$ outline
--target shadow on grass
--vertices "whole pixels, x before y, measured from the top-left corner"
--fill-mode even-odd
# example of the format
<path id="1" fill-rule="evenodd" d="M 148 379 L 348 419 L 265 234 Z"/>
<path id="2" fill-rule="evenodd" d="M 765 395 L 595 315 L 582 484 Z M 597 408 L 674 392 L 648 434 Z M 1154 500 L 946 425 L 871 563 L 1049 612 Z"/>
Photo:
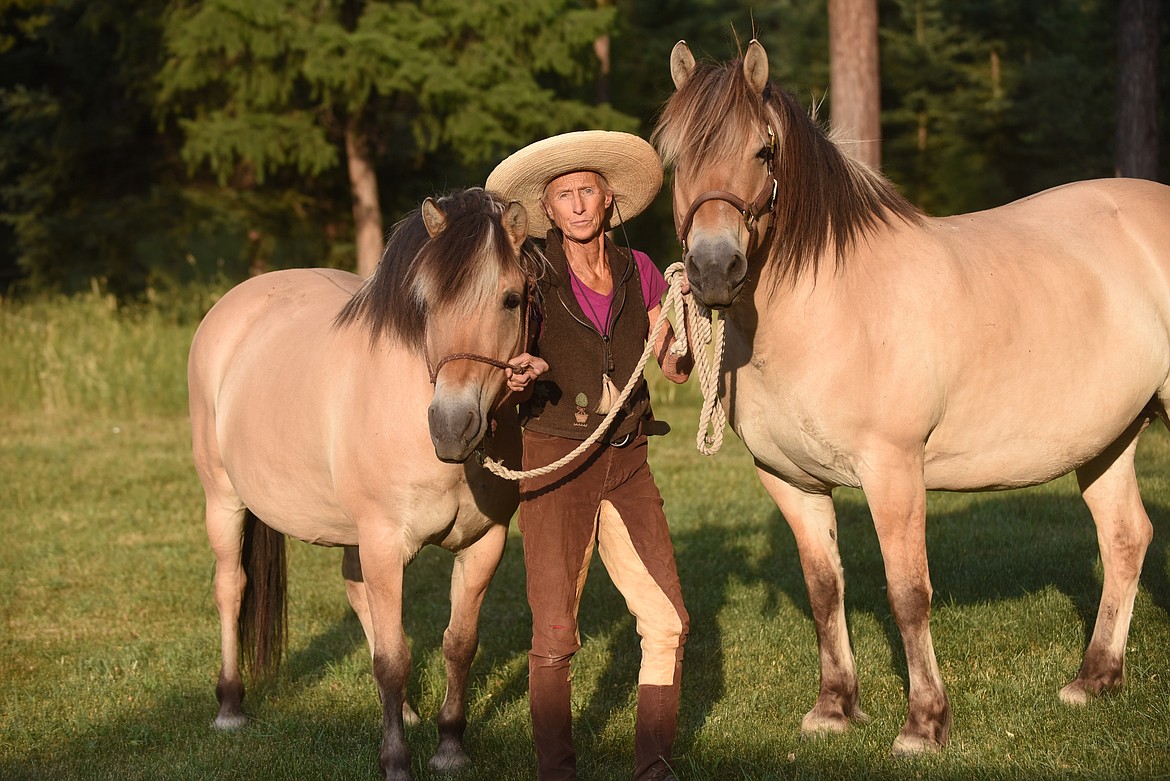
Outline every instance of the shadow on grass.
<path id="1" fill-rule="evenodd" d="M 308 645 L 289 654 L 283 663 L 284 677 L 299 686 L 308 686 L 323 678 L 331 664 L 353 653 L 359 648 L 364 649 L 368 647 L 360 622 L 355 613 L 349 612 L 345 618 L 335 623 L 324 632 L 314 636 Z M 289 606 L 289 621 L 295 621 L 296 604 Z M 338 587 L 344 588 L 339 576 Z"/>
<path id="2" fill-rule="evenodd" d="M 235 733 L 220 733 L 210 728 L 215 706 L 205 691 L 175 691 L 149 708 L 112 708 L 110 716 L 75 733 L 69 740 L 57 741 L 27 757 L 0 760 L 0 777 L 8 781 L 49 781 L 90 779 L 149 780 L 177 778 L 193 779 L 378 779 L 378 750 L 381 723 L 367 703 L 337 703 L 324 712 L 252 703 L 256 715 L 247 727 Z M 431 778 L 424 768 L 437 739 L 425 730 L 407 731 L 416 778 Z"/>
<path id="3" fill-rule="evenodd" d="M 1095 623 L 1101 595 L 1098 543 L 1092 517 L 1081 499 L 1024 491 L 978 494 L 962 511 L 928 512 L 927 541 L 934 605 L 970 606 L 1012 599 L 1053 588 L 1069 599 L 1079 615 L 1086 648 Z M 884 567 L 873 521 L 858 492 L 854 501 L 836 501 L 842 564 L 846 574 L 845 599 L 847 613 L 873 615 L 884 629 L 890 654 L 907 690 L 908 678 L 902 641 L 888 605 Z M 783 593 L 812 621 L 812 614 L 793 536 L 779 511 L 772 512 L 768 528 L 776 566 L 772 572 L 759 574 L 774 592 L 774 604 Z M 1155 606 L 1170 615 L 1170 580 L 1167 576 L 1167 544 L 1159 544 L 1170 532 L 1170 508 L 1146 503 L 1155 534 L 1143 566 L 1141 584 Z"/>
<path id="4" fill-rule="evenodd" d="M 249 684 L 243 707 L 252 721 L 241 732 L 224 734 L 210 728 L 216 711 L 214 688 L 218 656 L 218 633 L 207 633 L 210 665 L 174 684 L 137 696 L 134 703 L 111 700 L 99 719 L 75 718 L 77 726 L 21 756 L 8 752 L 0 739 L 0 779 L 13 781 L 188 778 L 377 779 L 381 735 L 380 707 L 369 666 L 366 641 L 359 620 L 348 611 L 290 651 L 276 680 Z M 405 587 L 406 625 L 412 637 L 415 660 L 430 677 L 443 676 L 441 652 L 437 664 L 430 657 L 441 650 L 442 635 L 449 613 L 448 597 L 452 556 L 436 549 L 408 568 Z M 406 729 L 415 778 L 463 781 L 482 777 L 513 777 L 516 759 L 530 754 L 528 735 L 472 721 L 468 735 L 473 757 L 489 740 L 488 776 L 479 776 L 477 769 L 450 775 L 432 772 L 426 765 L 439 743 L 433 705 L 422 724 Z M 504 616 L 488 615 L 482 628 L 492 642 L 482 644 L 472 675 L 472 687 L 515 655 L 518 640 L 491 629 L 509 622 Z M 327 692 L 309 693 L 332 674 L 331 668 L 347 659 L 365 671 L 357 696 L 350 680 L 328 686 L 342 693 L 336 698 Z M 523 605 L 523 562 L 514 557 L 502 566 L 498 591 L 513 592 L 519 585 L 519 605 Z M 524 698 L 527 688 L 526 674 L 504 688 L 510 698 Z M 412 676 L 411 695 L 415 702 L 433 700 L 421 690 L 418 674 Z M 295 599 L 288 605 L 291 626 L 305 617 Z M 346 602 L 339 566 L 335 584 L 338 602 Z M 491 611 L 517 612 L 513 604 L 500 605 L 497 597 Z M 527 627 L 527 613 L 509 619 Z M 205 685 L 191 685 L 191 678 L 206 680 Z M 514 603 L 518 595 L 509 592 L 506 599 Z M 21 729 L 41 730 L 35 724 Z M 500 756 L 508 763 L 500 770 Z M 294 566 L 289 579 L 298 577 Z"/>
<path id="5" fill-rule="evenodd" d="M 1097 541 L 1090 515 L 1079 498 L 1031 492 L 1007 492 L 974 496 L 963 509 L 930 513 L 928 544 L 936 604 L 963 606 L 998 602 L 1053 588 L 1068 598 L 1079 615 L 1087 642 L 1095 620 L 1100 594 Z M 735 585 L 763 585 L 769 595 L 766 614 L 791 601 L 812 621 L 793 536 L 776 510 L 735 527 L 707 525 L 700 520 L 674 534 L 676 557 L 692 626 L 683 680 L 703 680 L 703 686 L 684 687 L 676 754 L 685 754 L 718 702 L 729 696 L 724 679 L 724 645 L 719 618 Z M 632 764 L 632 746 L 601 745 L 598 737 L 613 718 L 630 716 L 641 652 L 631 616 L 595 555 L 580 610 L 584 644 L 597 637 L 608 637 L 607 661 L 578 711 L 575 729 L 583 769 L 624 769 Z M 472 673 L 473 688 L 488 675 L 503 676 L 493 690 L 491 708 L 496 711 L 523 704 L 527 694 L 526 664 L 515 663 L 527 652 L 529 631 L 520 540 L 513 536 L 483 608 L 480 649 Z M 848 613 L 871 615 L 882 626 L 894 665 L 906 686 L 903 646 L 886 601 L 885 578 L 878 542 L 868 510 L 858 495 L 837 504 Z M 406 573 L 404 620 L 414 651 L 415 671 L 409 688 L 413 703 L 424 700 L 419 675 L 440 648 L 447 617 L 451 555 L 438 551 L 421 555 Z M 292 679 L 298 683 L 319 677 L 326 661 L 365 645 L 359 624 L 350 617 L 317 637 L 289 662 Z M 1167 577 L 1167 546 L 1154 544 L 1147 555 L 1141 583 L 1157 607 L 1170 613 L 1170 581 Z M 743 538 L 763 527 L 771 554 L 754 562 L 745 554 Z M 495 742 L 500 736 L 495 726 L 471 721 L 468 731 L 469 743 Z M 1157 542 L 1170 532 L 1170 508 L 1149 505 Z M 868 778 L 899 778 L 901 770 L 865 767 Z M 931 778 L 962 778 L 961 771 L 928 773 Z M 790 777 L 778 768 L 753 778 Z M 706 747 L 704 756 L 719 763 L 719 752 Z M 520 751 L 532 754 L 529 739 L 524 734 Z M 733 768 L 741 758 L 730 754 L 724 761 Z M 816 696 L 813 689 L 805 702 L 793 707 L 807 707 Z M 433 721 L 434 713 L 423 713 L 424 720 Z M 811 628 L 805 641 L 815 644 Z M 632 723 L 622 733 L 632 735 Z"/>
<path id="6" fill-rule="evenodd" d="M 348 613 L 291 653 L 275 691 L 264 686 L 251 690 L 246 705 L 258 721 L 238 735 L 219 735 L 208 728 L 214 713 L 213 670 L 206 671 L 206 690 L 180 684 L 146 708 L 116 707 L 110 717 L 50 745 L 33 757 L 0 757 L 0 777 L 7 779 L 221 777 L 375 778 L 380 730 L 377 701 L 371 677 L 360 699 L 331 703 L 327 712 L 313 712 L 281 700 L 322 680 L 336 661 L 366 652 L 360 624 Z M 694 519 L 674 533 L 676 555 L 692 625 L 684 676 L 703 685 L 685 686 L 676 753 L 684 758 L 680 778 L 906 778 L 908 765 L 875 762 L 871 756 L 834 750 L 803 752 L 797 767 L 789 767 L 784 757 L 749 758 L 718 746 L 703 746 L 701 765 L 685 764 L 714 707 L 737 692 L 727 690 L 720 617 L 736 587 L 761 585 L 769 596 L 762 619 L 789 602 L 808 614 L 808 599 L 788 524 L 774 511 L 725 527 Z M 1095 532 L 1087 511 L 1076 497 L 1016 492 L 978 496 L 960 510 L 932 513 L 928 533 L 936 602 L 960 606 L 1007 600 L 1052 588 L 1069 598 L 1090 634 L 1100 593 Z M 470 677 L 473 691 L 491 687 L 487 713 L 471 715 L 467 736 L 476 768 L 453 779 L 532 777 L 530 735 L 496 713 L 523 706 L 527 692 L 525 655 L 530 637 L 520 540 L 513 534 L 482 611 L 480 650 Z M 578 744 L 584 778 L 627 777 L 632 764 L 632 723 L 620 730 L 629 746 L 591 740 L 613 719 L 630 717 L 640 653 L 631 617 L 595 558 L 581 609 L 585 644 L 607 636 L 609 649 L 590 695 L 580 704 Z M 441 642 L 449 611 L 450 554 L 431 549 L 412 563 L 405 576 L 404 621 L 413 646 L 412 702 L 434 703 L 442 695 L 425 688 L 423 680 L 442 681 Z M 841 552 L 847 576 L 846 609 L 878 618 L 904 680 L 903 652 L 886 603 L 882 562 L 870 516 L 862 500 L 852 497 L 838 503 Z M 1145 561 L 1142 585 L 1159 610 L 1170 608 L 1166 536 L 1170 531 L 1170 507 L 1149 505 L 1156 540 Z M 437 743 L 433 707 L 421 709 L 425 724 L 407 731 L 417 779 L 436 778 L 425 766 Z M 909 776 L 949 780 L 970 777 L 968 772 L 923 760 Z M 744 538 L 763 531 L 770 551 L 767 556 L 745 556 Z M 1060 778 L 1032 765 L 1027 778 Z M 793 709 L 809 706 L 816 694 L 812 689 Z M 344 586 L 337 575 L 337 599 L 344 602 Z M 290 622 L 297 622 L 297 604 L 290 604 Z M 1002 766 L 993 777 L 1015 777 Z M 816 645 L 810 628 L 806 643 Z"/>

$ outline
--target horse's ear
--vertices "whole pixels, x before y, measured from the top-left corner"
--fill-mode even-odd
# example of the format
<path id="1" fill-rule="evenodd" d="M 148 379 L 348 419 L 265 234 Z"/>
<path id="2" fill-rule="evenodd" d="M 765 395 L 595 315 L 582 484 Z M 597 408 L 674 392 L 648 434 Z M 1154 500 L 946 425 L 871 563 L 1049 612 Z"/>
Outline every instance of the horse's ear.
<path id="1" fill-rule="evenodd" d="M 680 40 L 673 48 L 670 58 L 670 70 L 672 79 L 676 89 L 681 88 L 690 76 L 696 64 L 693 54 L 684 40 Z"/>
<path id="2" fill-rule="evenodd" d="M 757 40 L 753 39 L 748 46 L 743 65 L 745 79 L 754 92 L 762 93 L 767 84 L 769 67 L 767 55 L 765 49 Z"/>
<path id="3" fill-rule="evenodd" d="M 519 248 L 527 238 L 528 216 L 525 208 L 519 201 L 512 201 L 504 212 L 502 223 L 513 248 Z"/>
<path id="4" fill-rule="evenodd" d="M 447 219 L 444 213 L 432 198 L 428 197 L 422 202 L 421 213 L 425 229 L 430 237 L 434 238 L 447 227 Z"/>

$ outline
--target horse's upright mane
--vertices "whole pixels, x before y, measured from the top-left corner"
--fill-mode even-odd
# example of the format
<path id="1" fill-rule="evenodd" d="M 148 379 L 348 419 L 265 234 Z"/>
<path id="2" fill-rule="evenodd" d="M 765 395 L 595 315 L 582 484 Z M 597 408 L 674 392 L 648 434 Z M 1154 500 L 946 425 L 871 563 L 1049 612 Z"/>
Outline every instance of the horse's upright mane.
<path id="1" fill-rule="evenodd" d="M 435 201 L 446 217 L 448 227 L 433 238 L 428 236 L 419 207 L 394 226 L 376 271 L 367 279 L 334 319 L 337 327 L 359 325 L 368 331 L 373 345 L 382 336 L 415 350 L 423 349 L 429 312 L 439 308 L 460 307 L 473 316 L 476 305 L 493 289 L 513 254 L 501 220 L 508 203 L 479 187 L 451 192 Z M 526 240 L 520 251 L 519 268 L 526 275 L 539 276 L 545 260 L 531 240 Z M 492 257 L 497 264 L 486 263 Z"/>
<path id="2" fill-rule="evenodd" d="M 814 274 L 822 256 L 831 250 L 840 269 L 852 247 L 867 234 L 898 219 L 917 223 L 923 215 L 885 177 L 851 157 L 833 141 L 791 94 L 769 82 L 762 95 L 751 89 L 743 76 L 743 57 L 722 64 L 698 63 L 685 82 L 666 103 L 652 137 L 667 167 L 687 173 L 725 165 L 742 153 L 745 133 L 758 133 L 765 123 L 776 131 L 780 144 L 775 173 L 778 183 L 777 204 L 770 229 L 767 262 L 778 266 L 782 277 L 795 276 L 810 265 Z M 755 193 L 739 193 L 750 200 Z"/>

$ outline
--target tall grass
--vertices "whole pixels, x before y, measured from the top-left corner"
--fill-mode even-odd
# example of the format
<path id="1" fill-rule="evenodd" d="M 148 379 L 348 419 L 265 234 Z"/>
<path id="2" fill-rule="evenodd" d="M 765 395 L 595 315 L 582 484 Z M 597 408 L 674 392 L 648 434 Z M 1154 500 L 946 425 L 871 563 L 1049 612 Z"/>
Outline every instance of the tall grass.
<path id="1" fill-rule="evenodd" d="M 0 414 L 43 415 L 58 417 L 65 415 L 90 414 L 119 417 L 180 414 L 186 407 L 185 361 L 194 326 L 219 296 L 219 290 L 196 287 L 177 288 L 155 296 L 149 304 L 120 305 L 115 298 L 95 284 L 90 292 L 69 298 L 48 296 L 23 302 L 0 299 Z"/>
<path id="2" fill-rule="evenodd" d="M 210 585 L 211 559 L 202 526 L 202 495 L 190 464 L 184 395 L 185 355 L 196 317 L 145 308 L 119 311 L 100 294 L 0 307 L 0 612 L 0 779 L 376 778 L 380 715 L 361 628 L 345 603 L 337 551 L 290 543 L 290 651 L 279 679 L 249 692 L 245 703 L 254 723 L 235 736 L 212 732 L 219 635 Z M 1170 580 L 1166 536 L 1170 528 L 1170 438 L 1159 426 L 1146 434 L 1139 449 L 1139 472 L 1156 533 L 1145 567 L 1127 652 L 1128 682 L 1123 693 L 1074 710 L 1060 705 L 1055 692 L 1074 676 L 1095 617 L 1101 577 L 1094 530 L 1072 480 L 1004 494 L 929 496 L 934 643 L 956 718 L 950 746 L 940 756 L 893 761 L 888 752 L 905 716 L 906 664 L 886 600 L 880 551 L 862 495 L 838 491 L 839 528 L 847 581 L 846 605 L 858 663 L 863 707 L 873 720 L 845 735 L 810 741 L 799 739 L 800 716 L 813 704 L 818 686 L 816 640 L 793 538 L 752 473 L 750 457 L 730 432 L 722 453 L 709 460 L 694 452 L 698 389 L 684 385 L 671 396 L 655 377 L 656 413 L 674 424 L 674 433 L 652 443 L 651 462 L 666 502 L 692 628 L 686 658 L 676 766 L 679 779 L 1150 779 L 1170 777 Z M 503 563 L 488 593 L 471 684 L 468 741 L 476 766 L 456 780 L 534 778 L 526 695 L 527 613 L 520 537 L 513 528 Z M 595 558 L 580 615 L 584 645 L 574 662 L 574 708 L 582 778 L 606 781 L 630 776 L 638 647 L 632 619 Z M 408 732 L 416 779 L 436 779 L 425 765 L 438 740 L 433 720 L 446 686 L 441 651 L 451 556 L 429 547 L 406 573 L 405 617 L 416 664 L 408 690 L 425 721 Z"/>

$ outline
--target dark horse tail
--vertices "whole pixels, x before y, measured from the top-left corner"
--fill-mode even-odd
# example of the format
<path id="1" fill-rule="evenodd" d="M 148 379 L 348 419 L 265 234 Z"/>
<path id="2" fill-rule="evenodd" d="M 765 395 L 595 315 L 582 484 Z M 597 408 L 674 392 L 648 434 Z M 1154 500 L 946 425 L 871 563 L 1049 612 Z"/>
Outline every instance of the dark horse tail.
<path id="1" fill-rule="evenodd" d="M 246 583 L 243 595 L 238 624 L 243 662 L 253 678 L 273 676 L 278 671 L 286 636 L 286 577 L 287 567 L 284 535 L 268 526 L 247 509 L 245 518 L 242 557 Z"/>

